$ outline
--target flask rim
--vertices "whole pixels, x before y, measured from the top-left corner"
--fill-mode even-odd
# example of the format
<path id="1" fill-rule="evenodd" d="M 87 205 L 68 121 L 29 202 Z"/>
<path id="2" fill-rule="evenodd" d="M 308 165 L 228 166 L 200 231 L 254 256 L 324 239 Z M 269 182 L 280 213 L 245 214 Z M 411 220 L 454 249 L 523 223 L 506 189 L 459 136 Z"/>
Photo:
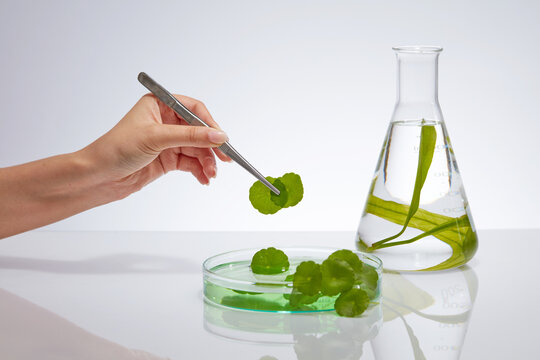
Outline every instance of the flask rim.
<path id="1" fill-rule="evenodd" d="M 440 53 L 443 49 L 443 48 L 439 46 L 414 45 L 410 45 L 412 46 L 398 46 L 392 47 L 393 50 L 399 53 L 406 53 L 425 54 Z"/>

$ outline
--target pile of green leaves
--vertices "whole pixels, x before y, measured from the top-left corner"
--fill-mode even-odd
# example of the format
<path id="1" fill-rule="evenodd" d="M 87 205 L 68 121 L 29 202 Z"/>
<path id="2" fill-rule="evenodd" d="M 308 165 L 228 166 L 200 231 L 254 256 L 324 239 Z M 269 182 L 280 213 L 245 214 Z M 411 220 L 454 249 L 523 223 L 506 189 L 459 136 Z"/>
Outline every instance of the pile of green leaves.
<path id="1" fill-rule="evenodd" d="M 293 282 L 293 289 L 291 294 L 284 295 L 292 308 L 297 308 L 314 303 L 323 296 L 332 297 L 337 297 L 333 306 L 340 316 L 351 317 L 359 316 L 368 308 L 370 301 L 376 297 L 379 277 L 377 271 L 371 266 L 362 262 L 356 254 L 350 250 L 343 249 L 333 253 L 320 264 L 313 261 L 303 261 L 297 267 L 295 273 L 287 276 L 286 280 Z M 251 267 L 252 271 L 257 274 L 275 274 L 286 271 L 289 267 L 288 257 L 281 251 L 272 247 L 257 252 L 252 258 Z"/>
<path id="2" fill-rule="evenodd" d="M 287 173 L 282 176 L 277 178 L 269 177 L 265 178 L 280 191 L 280 195 L 276 195 L 261 182 L 257 181 L 252 185 L 249 191 L 249 198 L 254 208 L 263 214 L 273 214 L 284 208 L 295 206 L 302 200 L 304 191 L 302 182 L 300 176 L 294 173 Z"/>

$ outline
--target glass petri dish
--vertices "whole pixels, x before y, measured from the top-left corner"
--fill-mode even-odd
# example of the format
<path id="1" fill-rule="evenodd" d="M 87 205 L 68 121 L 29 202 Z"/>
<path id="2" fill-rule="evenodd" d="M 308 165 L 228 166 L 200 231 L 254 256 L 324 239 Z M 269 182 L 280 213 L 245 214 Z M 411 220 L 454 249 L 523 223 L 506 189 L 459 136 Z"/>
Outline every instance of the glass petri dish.
<path id="1" fill-rule="evenodd" d="M 298 265 L 304 261 L 313 261 L 320 264 L 331 254 L 339 249 L 332 248 L 304 247 L 279 248 L 288 256 L 290 264 L 289 270 L 278 275 L 264 275 L 254 274 L 251 270 L 250 265 L 252 257 L 259 249 L 247 249 L 228 252 L 211 257 L 204 261 L 203 266 L 204 297 L 206 301 L 222 306 L 246 310 L 289 313 L 304 312 L 334 311 L 334 303 L 338 296 L 322 296 L 304 301 L 292 306 L 290 302 L 293 285 L 290 275 L 294 274 Z M 378 276 L 376 289 L 369 294 L 372 303 L 379 301 L 382 275 L 382 261 L 373 255 L 352 250 L 366 266 L 371 266 Z"/>

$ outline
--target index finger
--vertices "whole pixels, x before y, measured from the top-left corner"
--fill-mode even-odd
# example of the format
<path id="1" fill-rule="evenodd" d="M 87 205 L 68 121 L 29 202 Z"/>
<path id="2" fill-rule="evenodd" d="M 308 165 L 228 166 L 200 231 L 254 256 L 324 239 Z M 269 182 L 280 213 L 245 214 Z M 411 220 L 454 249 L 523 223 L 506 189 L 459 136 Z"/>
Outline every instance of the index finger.
<path id="1" fill-rule="evenodd" d="M 199 100 L 187 96 L 175 94 L 173 95 L 192 112 L 196 115 L 208 125 L 211 127 L 222 130 L 221 129 L 217 122 L 214 120 L 209 111 L 203 102 Z"/>
<path id="2" fill-rule="evenodd" d="M 209 111 L 203 102 L 199 100 L 187 96 L 176 94 L 173 95 L 192 112 L 211 127 L 222 130 L 219 125 L 212 117 Z M 214 149 L 214 151 L 220 160 L 230 162 L 233 160 L 219 149 Z"/>

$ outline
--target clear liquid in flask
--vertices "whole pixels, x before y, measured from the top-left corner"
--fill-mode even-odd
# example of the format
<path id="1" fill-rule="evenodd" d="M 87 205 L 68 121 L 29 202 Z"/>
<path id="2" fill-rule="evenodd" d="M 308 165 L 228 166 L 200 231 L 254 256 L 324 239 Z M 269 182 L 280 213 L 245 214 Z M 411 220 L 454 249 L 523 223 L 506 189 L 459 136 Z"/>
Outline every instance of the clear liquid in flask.
<path id="1" fill-rule="evenodd" d="M 379 158 L 357 234 L 357 245 L 359 249 L 370 252 L 374 250 L 383 261 L 385 269 L 408 270 L 441 270 L 465 264 L 474 254 L 477 247 L 477 237 L 461 178 L 447 132 L 443 121 L 419 119 L 391 122 Z"/>

